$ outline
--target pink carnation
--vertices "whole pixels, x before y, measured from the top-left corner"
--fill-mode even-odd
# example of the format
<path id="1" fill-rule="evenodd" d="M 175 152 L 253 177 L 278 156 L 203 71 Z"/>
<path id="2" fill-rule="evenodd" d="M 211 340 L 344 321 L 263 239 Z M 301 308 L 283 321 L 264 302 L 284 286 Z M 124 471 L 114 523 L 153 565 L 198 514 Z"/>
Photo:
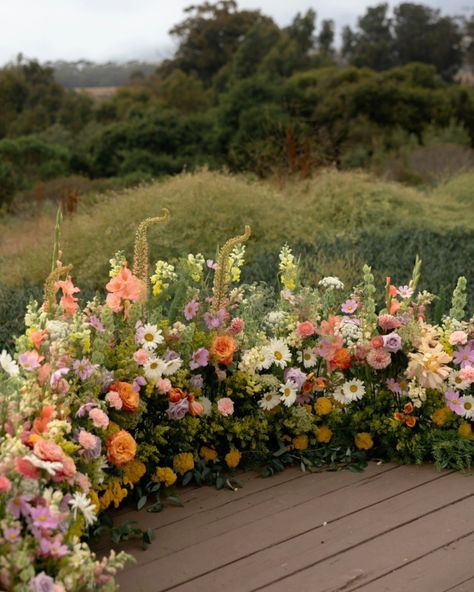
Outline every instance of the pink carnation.
<path id="1" fill-rule="evenodd" d="M 454 346 L 457 345 L 463 345 L 467 343 L 467 334 L 463 331 L 455 331 L 450 335 L 449 340 L 450 345 Z"/>
<path id="2" fill-rule="evenodd" d="M 369 365 L 373 368 L 377 370 L 381 370 L 385 368 L 390 365 L 391 361 L 391 357 L 390 353 L 381 348 L 377 348 L 370 351 L 367 356 L 367 361 Z"/>
<path id="3" fill-rule="evenodd" d="M 140 365 L 143 365 L 148 361 L 149 357 L 149 353 L 144 349 L 139 349 L 133 354 L 133 358 L 136 363 Z"/>
<path id="4" fill-rule="evenodd" d="M 96 444 L 96 436 L 85 430 L 81 430 L 78 437 L 78 440 L 81 446 L 86 450 L 91 450 L 95 448 Z"/>
<path id="5" fill-rule="evenodd" d="M 401 323 L 399 319 L 394 316 L 390 314 L 383 314 L 378 317 L 378 322 L 383 331 L 391 331 L 400 327 Z"/>
<path id="6" fill-rule="evenodd" d="M 218 401 L 218 410 L 220 414 L 224 416 L 228 416 L 233 415 L 234 411 L 234 404 L 232 400 L 231 399 L 226 397 L 227 398 L 223 398 Z"/>
<path id="7" fill-rule="evenodd" d="M 66 455 L 62 462 L 62 468 L 55 473 L 53 480 L 57 482 L 61 482 L 69 479 L 75 476 L 77 471 L 76 466 L 72 458 Z"/>
<path id="8" fill-rule="evenodd" d="M 472 366 L 467 365 L 460 369 L 459 375 L 460 379 L 464 382 L 466 382 L 472 384 L 474 381 L 474 367 Z"/>
<path id="9" fill-rule="evenodd" d="M 161 378 L 157 380 L 156 386 L 160 394 L 164 394 L 168 393 L 171 389 L 172 385 L 169 379 L 165 379 Z"/>
<path id="10" fill-rule="evenodd" d="M 304 338 L 308 337 L 312 335 L 316 332 L 316 330 L 312 322 L 308 321 L 298 323 L 297 327 L 297 331 L 298 335 L 302 338 Z"/>
<path id="11" fill-rule="evenodd" d="M 89 411 L 89 417 L 93 423 L 96 428 L 101 428 L 106 429 L 109 423 L 109 418 L 100 408 L 94 408 Z"/>
<path id="12" fill-rule="evenodd" d="M 114 391 L 109 391 L 106 396 L 105 399 L 109 406 L 118 410 L 122 408 L 123 403 L 121 398 L 118 392 Z"/>
<path id="13" fill-rule="evenodd" d="M 235 336 L 241 334 L 245 327 L 245 322 L 241 319 L 237 317 L 232 320 L 230 327 L 230 333 Z"/>
<path id="14" fill-rule="evenodd" d="M 4 475 L 0 475 L 0 492 L 3 493 L 9 491 L 11 487 L 11 483 L 9 479 L 5 476 Z"/>

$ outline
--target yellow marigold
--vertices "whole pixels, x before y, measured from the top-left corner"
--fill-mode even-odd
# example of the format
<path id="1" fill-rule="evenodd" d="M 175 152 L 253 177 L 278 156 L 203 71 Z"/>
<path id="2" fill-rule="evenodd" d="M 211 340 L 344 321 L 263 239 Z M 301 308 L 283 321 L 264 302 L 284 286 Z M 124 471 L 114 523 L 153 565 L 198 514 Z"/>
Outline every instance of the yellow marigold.
<path id="1" fill-rule="evenodd" d="M 192 453 L 180 453 L 175 456 L 173 460 L 173 468 L 175 472 L 183 475 L 194 468 L 194 459 Z"/>
<path id="2" fill-rule="evenodd" d="M 207 462 L 216 460 L 217 456 L 218 456 L 216 451 L 215 450 L 205 446 L 202 446 L 200 450 L 200 456 Z"/>
<path id="3" fill-rule="evenodd" d="M 133 487 L 139 481 L 146 471 L 146 467 L 144 463 L 137 459 L 133 459 L 124 466 L 123 481 L 125 485 L 129 485 Z"/>
<path id="4" fill-rule="evenodd" d="M 306 450 L 308 447 L 308 436 L 306 435 L 300 435 L 294 438 L 293 439 L 293 445 L 294 449 L 299 450 Z"/>
<path id="5" fill-rule="evenodd" d="M 474 435 L 472 431 L 472 427 L 470 423 L 468 422 L 464 422 L 459 426 L 458 431 L 458 433 L 460 437 L 466 438 L 470 440 L 474 440 Z"/>
<path id="6" fill-rule="evenodd" d="M 153 481 L 157 481 L 165 484 L 166 487 L 170 487 L 175 483 L 177 479 L 177 475 L 171 468 L 167 467 L 158 467 L 155 473 L 152 478 Z"/>
<path id="7" fill-rule="evenodd" d="M 330 428 L 324 425 L 318 428 L 316 434 L 316 438 L 319 443 L 329 443 L 332 437 L 332 432 Z"/>
<path id="8" fill-rule="evenodd" d="M 372 448 L 373 446 L 373 442 L 372 438 L 370 434 L 366 432 L 364 432 L 356 434 L 355 439 L 355 444 L 358 449 L 363 450 L 368 450 Z"/>
<path id="9" fill-rule="evenodd" d="M 318 398 L 314 405 L 314 409 L 317 414 L 321 416 L 328 415 L 332 410 L 332 403 L 330 399 L 326 397 L 323 396 Z"/>
<path id="10" fill-rule="evenodd" d="M 100 510 L 100 503 L 98 495 L 96 491 L 92 490 L 90 490 L 88 494 L 88 496 L 91 502 L 95 507 L 95 513 L 98 514 Z"/>
<path id="11" fill-rule="evenodd" d="M 440 408 L 435 410 L 432 416 L 432 420 L 434 424 L 440 427 L 446 424 L 446 423 L 451 417 L 453 413 L 450 408 L 446 406 L 447 407 Z"/>
<path id="12" fill-rule="evenodd" d="M 104 486 L 103 487 L 104 491 L 103 495 L 99 497 L 100 506 L 101 510 L 105 510 L 113 503 L 116 509 L 120 504 L 126 497 L 128 493 L 127 489 L 126 489 L 121 486 L 121 482 L 117 479 L 113 479 Z"/>
<path id="13" fill-rule="evenodd" d="M 225 461 L 228 467 L 231 468 L 235 468 L 239 465 L 241 458 L 241 452 L 236 449 L 234 449 L 225 455 Z"/>

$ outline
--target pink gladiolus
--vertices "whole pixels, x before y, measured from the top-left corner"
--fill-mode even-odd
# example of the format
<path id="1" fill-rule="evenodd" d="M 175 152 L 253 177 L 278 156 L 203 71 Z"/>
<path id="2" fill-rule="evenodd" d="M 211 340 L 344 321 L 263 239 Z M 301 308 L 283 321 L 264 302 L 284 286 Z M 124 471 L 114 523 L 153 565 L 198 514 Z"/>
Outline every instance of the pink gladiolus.
<path id="1" fill-rule="evenodd" d="M 122 300 L 127 300 L 133 302 L 139 301 L 143 293 L 143 283 L 136 277 L 132 273 L 126 266 L 123 266 L 117 276 L 111 279 L 106 286 L 108 293 L 106 301 L 109 306 L 115 313 L 122 309 Z"/>

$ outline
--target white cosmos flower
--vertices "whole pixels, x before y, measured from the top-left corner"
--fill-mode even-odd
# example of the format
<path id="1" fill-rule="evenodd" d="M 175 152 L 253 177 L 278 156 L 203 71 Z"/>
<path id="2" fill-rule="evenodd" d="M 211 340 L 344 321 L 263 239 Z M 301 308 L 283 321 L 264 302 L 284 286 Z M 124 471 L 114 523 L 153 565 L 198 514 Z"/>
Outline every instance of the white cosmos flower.
<path id="1" fill-rule="evenodd" d="M 280 396 L 276 391 L 272 391 L 263 395 L 262 399 L 258 403 L 261 408 L 266 411 L 269 411 L 278 405 L 281 401 Z"/>
<path id="2" fill-rule="evenodd" d="M 8 374 L 12 377 L 19 375 L 19 368 L 17 364 L 13 359 L 11 355 L 5 350 L 3 350 L 0 355 L 0 367 Z"/>
<path id="3" fill-rule="evenodd" d="M 297 355 L 298 362 L 303 363 L 305 368 L 310 368 L 315 366 L 316 362 L 316 356 L 312 348 L 306 348 L 303 352 L 299 351 Z"/>
<path id="4" fill-rule="evenodd" d="M 93 524 L 97 519 L 95 511 L 95 506 L 84 492 L 75 492 L 69 502 L 73 512 L 74 517 L 75 519 L 79 510 L 83 515 L 87 526 Z"/>
<path id="5" fill-rule="evenodd" d="M 469 383 L 461 379 L 459 371 L 454 370 L 453 369 L 448 378 L 448 382 L 449 386 L 450 386 L 456 390 L 464 390 L 469 387 Z"/>
<path id="6" fill-rule="evenodd" d="M 273 364 L 274 364 L 283 369 L 291 360 L 291 353 L 285 341 L 281 339 L 271 339 L 268 345 L 263 348 L 263 352 L 265 356 L 265 360 L 261 367 L 268 369 Z"/>
<path id="7" fill-rule="evenodd" d="M 343 394 L 348 402 L 359 400 L 364 396 L 365 392 L 365 388 L 364 384 L 361 380 L 353 379 L 344 383 L 342 387 Z"/>
<path id="8" fill-rule="evenodd" d="M 150 324 L 146 324 L 140 331 L 141 335 L 140 344 L 142 344 L 144 348 L 148 350 L 152 350 L 164 342 L 164 338 L 160 329 L 155 325 Z"/>
<path id="9" fill-rule="evenodd" d="M 163 370 L 163 375 L 168 376 L 175 374 L 181 367 L 183 363 L 182 359 L 178 357 L 165 362 L 165 366 Z"/>
<path id="10" fill-rule="evenodd" d="M 159 358 L 151 358 L 144 364 L 144 370 L 145 376 L 149 381 L 154 382 L 160 379 L 164 373 L 166 366 L 166 362 Z"/>
<path id="11" fill-rule="evenodd" d="M 296 383 L 289 379 L 286 383 L 281 385 L 279 389 L 281 393 L 280 398 L 284 405 L 288 407 L 292 406 L 296 400 L 297 396 L 298 387 Z"/>
<path id="12" fill-rule="evenodd" d="M 474 396 L 470 395 L 466 395 L 466 396 L 461 397 L 459 401 L 463 409 L 463 416 L 469 419 L 473 419 L 474 417 Z"/>

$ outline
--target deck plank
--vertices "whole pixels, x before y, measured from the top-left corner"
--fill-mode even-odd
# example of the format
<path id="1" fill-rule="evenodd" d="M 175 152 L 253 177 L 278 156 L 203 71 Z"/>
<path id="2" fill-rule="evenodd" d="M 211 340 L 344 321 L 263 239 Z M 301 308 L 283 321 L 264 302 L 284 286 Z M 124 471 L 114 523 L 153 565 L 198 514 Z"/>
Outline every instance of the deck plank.
<path id="1" fill-rule="evenodd" d="M 320 477 L 320 484 L 313 485 L 314 493 L 311 499 L 287 508 L 264 517 L 254 513 L 253 520 L 245 524 L 239 523 L 241 512 L 231 515 L 230 530 L 222 531 L 229 516 L 197 529 L 191 518 L 189 525 L 184 522 L 174 530 L 168 531 L 160 544 L 162 532 L 158 532 L 158 539 L 149 551 L 139 558 L 140 565 L 127 570 L 119 579 L 126 590 L 132 583 L 143 582 L 139 590 L 155 592 L 173 589 L 180 590 L 206 591 L 227 589 L 242 592 L 255 589 L 288 574 L 288 556 L 296 572 L 311 564 L 318 556 L 323 558 L 364 541 L 364 537 L 377 536 L 400 523 L 398 516 L 408 503 L 409 519 L 416 519 L 426 508 L 434 510 L 472 492 L 472 482 L 455 473 L 456 487 L 439 488 L 435 483 L 450 478 L 450 473 L 439 474 L 431 467 L 401 467 L 391 471 L 384 471 L 374 479 L 348 473 L 306 475 L 295 490 L 309 479 Z M 324 482 L 331 479 L 331 475 L 343 475 L 351 486 L 326 494 L 320 492 Z M 323 529 L 325 539 L 332 531 L 332 539 L 321 544 L 322 524 L 326 521 L 329 525 Z M 361 523 L 355 530 L 351 526 L 359 514 Z M 153 574 L 160 574 L 159 578 L 154 578 Z M 169 551 L 177 545 L 175 552 Z"/>

